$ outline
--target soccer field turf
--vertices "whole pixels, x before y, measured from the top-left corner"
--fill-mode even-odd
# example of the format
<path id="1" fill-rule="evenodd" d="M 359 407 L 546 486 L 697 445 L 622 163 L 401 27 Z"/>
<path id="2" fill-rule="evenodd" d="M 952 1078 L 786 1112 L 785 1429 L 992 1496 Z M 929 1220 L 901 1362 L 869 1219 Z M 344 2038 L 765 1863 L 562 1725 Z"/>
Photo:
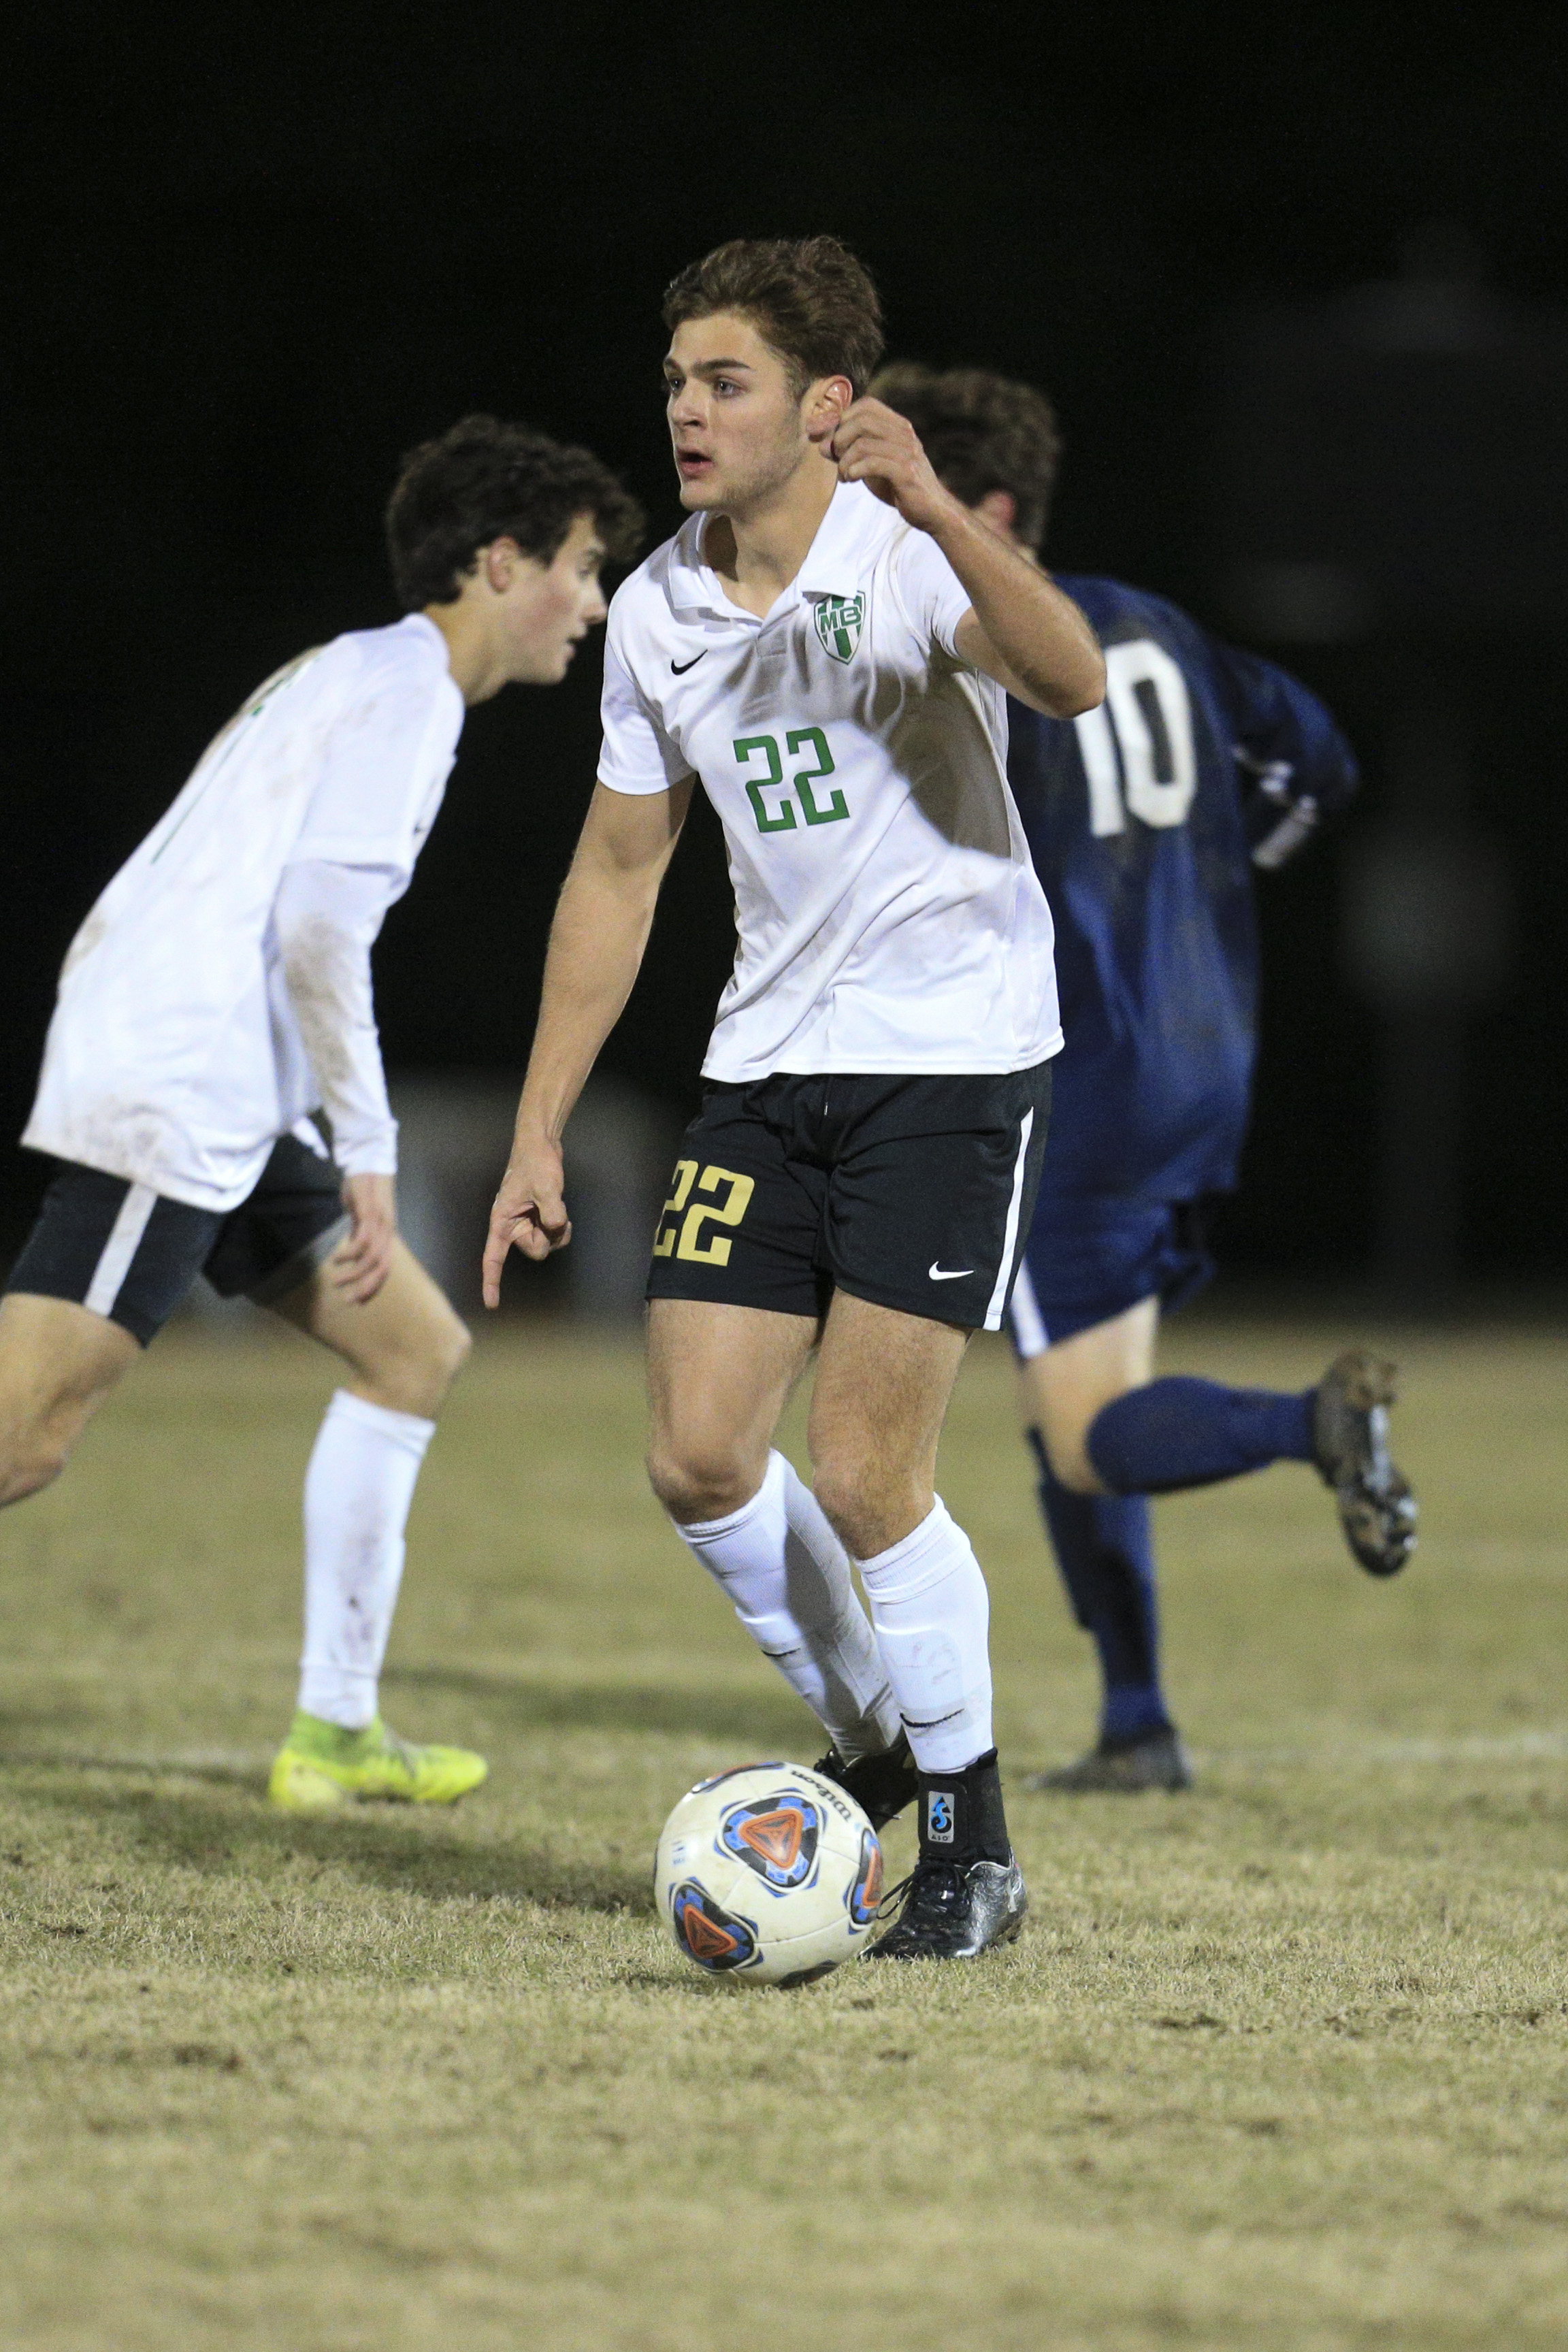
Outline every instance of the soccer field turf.
<path id="1" fill-rule="evenodd" d="M 1561 2346 L 1568 2336 L 1567 1553 L 1562 1498 L 1568 1348 L 1538 1336 L 1481 1331 L 1407 1339 L 1399 1452 L 1424 1493 L 1424 1545 L 1405 1578 L 1379 1586 L 1350 1564 L 1323 1489 L 1293 1467 L 1161 1506 L 1171 1684 L 1203 1778 L 1192 1796 L 1068 1800 L 1010 1792 L 1034 1908 L 1021 1944 L 968 1970 L 849 1969 L 804 1992 L 745 1995 L 695 1975 L 650 1913 L 650 1850 L 668 1807 L 701 1773 L 769 1753 L 811 1761 L 821 1740 L 662 1522 L 643 1485 L 637 1346 L 513 1328 L 483 1345 L 455 1396 L 419 1492 L 384 1702 L 397 1728 L 482 1746 L 493 1777 L 457 1814 L 298 1822 L 268 1811 L 261 1787 L 292 1700 L 300 1477 L 331 1372 L 302 1346 L 166 1339 L 110 1403 L 62 1486 L 0 1524 L 1 2342 L 34 2352 L 335 2351 L 832 2351 L 859 2344 L 907 2352 Z M 982 1342 L 965 1370 L 943 1451 L 942 1487 L 991 1575 L 1004 1763 L 1015 1773 L 1075 1753 L 1092 1728 L 1092 1663 L 1044 1556 L 1002 1347 Z M 1194 1322 L 1173 1328 L 1166 1365 L 1303 1385 L 1349 1332 Z M 902 1825 L 888 1840 L 895 1877 L 913 1845 Z"/>

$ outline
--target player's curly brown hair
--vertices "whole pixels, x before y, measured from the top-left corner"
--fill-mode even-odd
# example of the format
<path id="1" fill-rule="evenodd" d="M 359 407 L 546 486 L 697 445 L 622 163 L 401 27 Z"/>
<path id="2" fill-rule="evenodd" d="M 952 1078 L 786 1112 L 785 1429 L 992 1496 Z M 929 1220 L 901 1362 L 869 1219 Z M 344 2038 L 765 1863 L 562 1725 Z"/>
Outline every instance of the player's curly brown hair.
<path id="1" fill-rule="evenodd" d="M 747 319 L 784 362 L 797 399 L 814 381 L 839 373 L 848 378 L 858 397 L 862 393 L 884 350 L 882 313 L 877 289 L 868 269 L 837 237 L 824 235 L 800 239 L 731 239 L 681 271 L 667 289 L 661 315 L 669 330 L 688 320 L 731 310 Z"/>
<path id="2" fill-rule="evenodd" d="M 641 508 L 604 464 L 587 449 L 560 443 L 531 427 L 476 413 L 405 455 L 385 511 L 386 541 L 395 586 L 405 612 L 455 600 L 480 550 L 500 538 L 511 538 L 522 552 L 546 564 L 554 559 L 577 516 L 591 513 L 611 560 L 628 563 L 639 550 L 646 522 Z"/>
<path id="3" fill-rule="evenodd" d="M 1037 550 L 1043 541 L 1062 445 L 1055 412 L 1044 394 L 1026 383 L 978 369 L 960 368 L 940 371 L 916 362 L 900 362 L 880 370 L 869 386 L 871 394 L 907 417 L 913 425 L 939 478 L 963 503 L 973 506 L 992 489 L 1006 490 L 1016 501 L 1015 534 L 1028 547 Z"/>

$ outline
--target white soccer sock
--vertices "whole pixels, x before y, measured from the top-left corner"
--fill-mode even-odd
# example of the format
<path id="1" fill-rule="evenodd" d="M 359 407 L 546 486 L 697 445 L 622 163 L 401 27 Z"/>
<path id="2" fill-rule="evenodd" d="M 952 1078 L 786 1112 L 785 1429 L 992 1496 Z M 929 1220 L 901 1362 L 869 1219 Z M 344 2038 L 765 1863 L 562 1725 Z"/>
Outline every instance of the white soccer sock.
<path id="1" fill-rule="evenodd" d="M 697 1558 L 726 1591 L 742 1625 L 816 1716 L 846 1761 L 893 1746 L 900 1730 L 897 1707 L 869 1622 L 855 1592 L 848 1557 L 811 1492 L 780 1452 L 773 1451 L 763 1485 L 750 1504 L 724 1519 L 677 1528 Z"/>
<path id="2" fill-rule="evenodd" d="M 939 1498 L 929 1516 L 903 1540 L 858 1565 L 879 1643 L 917 1764 L 925 1771 L 958 1771 L 992 1748 L 992 1680 L 988 1651 L 988 1591 L 971 1544 Z"/>
<path id="3" fill-rule="evenodd" d="M 305 1552 L 305 1643 L 298 1705 L 303 1711 L 347 1728 L 363 1728 L 376 1717 L 378 1679 L 398 1594 L 405 1557 L 404 1531 L 421 1465 L 435 1422 L 380 1406 L 339 1390 L 327 1409 L 308 1467 L 304 1490 Z"/>

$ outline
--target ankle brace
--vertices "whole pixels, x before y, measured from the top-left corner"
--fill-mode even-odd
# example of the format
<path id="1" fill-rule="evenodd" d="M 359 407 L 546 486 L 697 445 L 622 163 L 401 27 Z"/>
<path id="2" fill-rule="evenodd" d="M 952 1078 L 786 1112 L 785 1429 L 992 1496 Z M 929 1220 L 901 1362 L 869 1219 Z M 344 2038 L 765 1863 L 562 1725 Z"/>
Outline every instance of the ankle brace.
<path id="1" fill-rule="evenodd" d="M 957 1773 L 920 1771 L 920 1853 L 921 1861 L 1011 1861 L 1011 1848 L 1005 1822 L 996 1750 L 992 1748 Z"/>

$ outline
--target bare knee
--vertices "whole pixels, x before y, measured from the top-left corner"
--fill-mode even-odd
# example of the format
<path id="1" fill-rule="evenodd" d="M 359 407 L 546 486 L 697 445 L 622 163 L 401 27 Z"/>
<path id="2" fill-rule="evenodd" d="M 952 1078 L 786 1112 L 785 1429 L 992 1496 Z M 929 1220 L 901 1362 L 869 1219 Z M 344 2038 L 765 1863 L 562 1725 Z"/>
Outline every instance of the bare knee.
<path id="1" fill-rule="evenodd" d="M 69 1454 L 62 1444 L 48 1442 L 41 1433 L 35 1433 L 25 1442 L 8 1448 L 0 1458 L 0 1508 L 26 1499 L 53 1483 L 64 1470 Z"/>
<path id="2" fill-rule="evenodd" d="M 742 1509 L 755 1495 L 765 1474 L 765 1461 L 761 1466 L 723 1443 L 659 1433 L 651 1443 L 647 1457 L 647 1475 L 654 1493 L 670 1517 L 679 1526 L 698 1525 L 728 1517 Z"/>
<path id="3" fill-rule="evenodd" d="M 472 1351 L 472 1334 L 457 1312 L 449 1308 L 434 1347 L 434 1369 L 442 1384 L 443 1396 L 461 1371 Z"/>
<path id="4" fill-rule="evenodd" d="M 405 1377 L 420 1390 L 425 1401 L 422 1405 L 408 1407 L 432 1417 L 439 1408 L 472 1350 L 471 1333 L 454 1309 L 443 1299 L 438 1313 L 432 1313 L 421 1333 L 419 1346 L 405 1369 Z"/>
<path id="5" fill-rule="evenodd" d="M 467 1326 L 438 1293 L 416 1320 L 399 1331 L 393 1342 L 377 1351 L 374 1360 L 364 1364 L 361 1385 L 376 1403 L 426 1419 L 434 1418 L 471 1351 L 472 1340 Z"/>
<path id="6" fill-rule="evenodd" d="M 1095 1471 L 1087 1449 L 1087 1428 L 1079 1427 L 1064 1433 L 1044 1432 L 1042 1440 L 1050 1474 L 1056 1484 L 1072 1494 L 1087 1496 L 1102 1496 L 1108 1491 Z"/>
<path id="7" fill-rule="evenodd" d="M 1095 1392 L 1066 1382 L 1050 1383 L 1025 1381 L 1023 1398 L 1026 1417 L 1043 1451 L 1045 1465 L 1056 1484 L 1071 1494 L 1092 1496 L 1107 1492 L 1094 1467 L 1089 1450 L 1089 1433 L 1100 1409 L 1121 1391 Z"/>
<path id="8" fill-rule="evenodd" d="M 53 1483 L 63 1471 L 96 1400 L 52 1394 L 40 1405 L 38 1399 L 13 1392 L 0 1395 L 0 1506 L 21 1501 Z"/>
<path id="9" fill-rule="evenodd" d="M 819 1505 L 852 1558 L 868 1560 L 903 1539 L 929 1516 L 935 1498 L 928 1479 L 916 1467 L 837 1449 L 814 1463 L 814 1489 Z"/>
<path id="10" fill-rule="evenodd" d="M 49 1485 L 59 1475 L 89 1420 L 140 1350 L 131 1332 L 76 1303 L 37 1294 L 12 1293 L 0 1299 L 0 1505 L 21 1501 Z"/>
<path id="11" fill-rule="evenodd" d="M 1151 1296 L 1118 1316 L 1054 1344 L 1021 1367 L 1021 1393 L 1026 1422 L 1039 1433 L 1052 1478 L 1069 1493 L 1088 1496 L 1104 1496 L 1109 1490 L 1096 1471 L 1089 1449 L 1090 1433 L 1100 1412 L 1122 1396 L 1148 1382 L 1152 1377 L 1159 1301 Z"/>

